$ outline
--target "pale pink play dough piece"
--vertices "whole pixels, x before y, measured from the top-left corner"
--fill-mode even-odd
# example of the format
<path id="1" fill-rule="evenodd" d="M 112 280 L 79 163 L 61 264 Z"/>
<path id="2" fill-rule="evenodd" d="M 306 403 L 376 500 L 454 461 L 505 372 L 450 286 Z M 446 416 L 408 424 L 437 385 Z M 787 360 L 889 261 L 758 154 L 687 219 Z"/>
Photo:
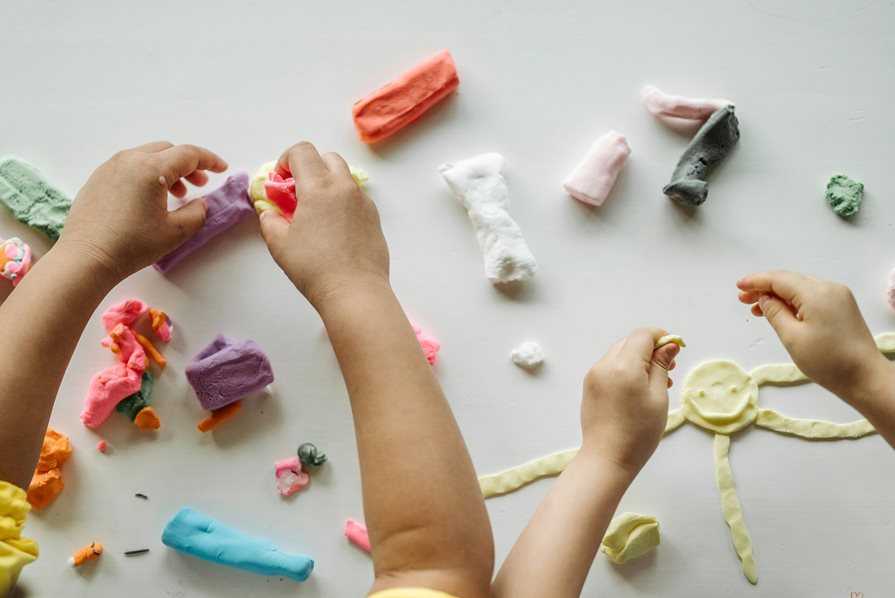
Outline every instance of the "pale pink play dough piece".
<path id="1" fill-rule="evenodd" d="M 310 480 L 309 474 L 303 470 L 299 457 L 297 456 L 275 462 L 275 474 L 277 481 L 277 491 L 284 496 L 288 496 L 309 484 Z"/>
<path id="2" fill-rule="evenodd" d="M 574 199 L 596 206 L 600 206 L 604 203 L 610 192 L 618 175 L 624 166 L 631 150 L 624 136 L 615 130 L 611 130 L 596 140 L 580 163 L 571 172 L 563 183 L 564 188 Z"/>
<path id="3" fill-rule="evenodd" d="M 100 372 L 93 377 L 89 385 L 81 417 L 82 422 L 89 427 L 94 429 L 104 422 L 120 401 L 140 390 L 142 374 L 147 365 L 147 359 L 143 348 L 136 340 L 133 330 L 122 324 L 116 324 L 101 344 L 111 349 L 121 361 L 115 365 Z"/>
<path id="4" fill-rule="evenodd" d="M 430 365 L 434 365 L 437 359 L 437 355 L 441 346 L 437 340 L 415 323 L 411 323 L 413 329 Z"/>
<path id="5" fill-rule="evenodd" d="M 895 268 L 890 272 L 889 276 L 887 288 L 887 296 L 888 302 L 891 308 L 895 311 Z"/>
<path id="6" fill-rule="evenodd" d="M 134 323 L 143 315 L 148 312 L 148 305 L 142 301 L 136 300 L 126 300 L 118 304 L 112 306 L 105 311 L 101 318 L 104 327 L 107 331 L 111 331 L 117 324 L 123 324 L 128 327 L 133 327 Z"/>
<path id="7" fill-rule="evenodd" d="M 369 553 L 371 549 L 370 541 L 367 529 L 362 523 L 352 519 L 348 519 L 345 523 L 344 530 L 344 534 L 349 540 L 362 549 Z"/>
<path id="8" fill-rule="evenodd" d="M 654 116 L 672 117 L 690 120 L 705 121 L 716 111 L 729 105 L 734 105 L 730 101 L 722 99 L 690 98 L 668 94 L 652 85 L 647 85 L 642 92 L 646 107 Z"/>

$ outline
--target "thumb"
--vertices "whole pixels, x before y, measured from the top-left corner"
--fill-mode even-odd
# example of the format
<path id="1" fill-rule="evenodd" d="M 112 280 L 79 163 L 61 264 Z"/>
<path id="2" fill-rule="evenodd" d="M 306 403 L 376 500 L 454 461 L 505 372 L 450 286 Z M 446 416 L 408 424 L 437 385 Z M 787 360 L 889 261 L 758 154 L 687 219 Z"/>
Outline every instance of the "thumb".
<path id="1" fill-rule="evenodd" d="M 289 222 L 276 210 L 263 210 L 259 216 L 261 233 L 265 242 L 269 248 L 275 247 L 282 243 L 288 233 L 289 227 Z"/>
<path id="2" fill-rule="evenodd" d="M 670 343 L 660 347 L 653 352 L 649 372 L 649 379 L 650 385 L 654 390 L 658 390 L 662 392 L 667 392 L 668 384 L 668 372 L 673 361 L 680 351 L 680 347 L 674 343 Z"/>
<path id="3" fill-rule="evenodd" d="M 793 325 L 797 323 L 797 319 L 788 305 L 776 296 L 762 293 L 757 301 L 762 313 L 771 325 L 781 340 L 791 332 Z"/>
<path id="4" fill-rule="evenodd" d="M 205 198 L 197 198 L 184 205 L 168 214 L 168 220 L 170 224 L 169 229 L 174 237 L 171 244 L 176 247 L 192 236 L 201 229 L 205 222 L 207 205 Z"/>

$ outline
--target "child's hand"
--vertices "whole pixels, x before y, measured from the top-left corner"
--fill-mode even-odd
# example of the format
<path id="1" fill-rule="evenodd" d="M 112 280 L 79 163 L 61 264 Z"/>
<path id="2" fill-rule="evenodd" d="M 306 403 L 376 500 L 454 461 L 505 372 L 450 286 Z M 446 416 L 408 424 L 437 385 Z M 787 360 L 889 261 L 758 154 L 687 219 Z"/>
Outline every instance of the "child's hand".
<path id="1" fill-rule="evenodd" d="M 665 428 L 668 410 L 668 387 L 672 384 L 667 373 L 676 366 L 674 360 L 679 351 L 678 345 L 670 343 L 654 350 L 656 341 L 667 333 L 659 329 L 639 329 L 612 346 L 604 356 L 591 368 L 585 378 L 581 415 L 583 435 L 582 451 L 589 451 L 622 467 L 633 479 L 657 447 Z"/>
<path id="2" fill-rule="evenodd" d="M 170 213 L 167 208 L 167 193 L 183 198 L 187 190 L 181 178 L 201 187 L 209 180 L 204 171 L 223 172 L 228 167 L 225 161 L 207 149 L 190 145 L 175 146 L 167 142 L 153 142 L 117 153 L 96 169 L 76 197 L 57 245 L 68 247 L 117 281 L 156 261 L 176 248 L 203 225 L 205 217 L 205 201 L 195 200 Z"/>
<path id="3" fill-rule="evenodd" d="M 337 153 L 327 153 L 321 157 L 313 145 L 307 142 L 300 142 L 282 153 L 276 168 L 281 175 L 295 177 L 298 204 L 292 224 L 276 212 L 269 211 L 261 213 L 261 232 L 273 258 L 303 295 L 319 310 L 322 302 L 336 294 L 367 284 L 388 285 L 389 265 L 388 249 L 381 229 L 378 212 L 372 200 L 364 194 L 353 180 L 346 162 Z"/>
<path id="4" fill-rule="evenodd" d="M 757 316 L 765 316 L 772 326 L 797 366 L 808 376 L 850 403 L 855 392 L 860 392 L 864 384 L 877 378 L 875 373 L 889 364 L 878 350 L 851 291 L 844 285 L 793 272 L 776 271 L 749 275 L 738 282 L 740 302 L 752 304 L 752 313 Z"/>

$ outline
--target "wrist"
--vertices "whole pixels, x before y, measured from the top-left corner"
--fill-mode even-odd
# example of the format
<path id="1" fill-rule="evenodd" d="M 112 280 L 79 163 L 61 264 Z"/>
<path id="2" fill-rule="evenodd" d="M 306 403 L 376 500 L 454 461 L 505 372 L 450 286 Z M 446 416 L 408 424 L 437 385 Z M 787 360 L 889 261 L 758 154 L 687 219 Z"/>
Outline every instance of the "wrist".
<path id="1" fill-rule="evenodd" d="M 589 444 L 585 442 L 572 461 L 577 461 L 589 470 L 600 472 L 602 476 L 607 477 L 613 481 L 624 490 L 633 482 L 641 468 L 631 464 L 625 463 L 597 445 Z"/>
<path id="2" fill-rule="evenodd" d="M 320 290 L 311 291 L 306 294 L 307 299 L 325 321 L 331 315 L 346 309 L 353 310 L 359 308 L 373 300 L 384 298 L 395 298 L 387 277 L 373 274 L 353 276 L 340 282 L 328 284 Z"/>
<path id="3" fill-rule="evenodd" d="M 876 354 L 874 358 L 866 364 L 861 375 L 857 377 L 858 381 L 838 394 L 843 400 L 866 416 L 866 411 L 872 411 L 875 405 L 881 400 L 895 392 L 895 368 L 883 354 Z"/>
<path id="4" fill-rule="evenodd" d="M 111 289 L 130 274 L 123 272 L 121 267 L 115 259 L 103 252 L 99 251 L 80 241 L 67 241 L 63 235 L 44 258 L 53 260 L 63 266 L 65 270 L 82 279 L 107 291 Z"/>

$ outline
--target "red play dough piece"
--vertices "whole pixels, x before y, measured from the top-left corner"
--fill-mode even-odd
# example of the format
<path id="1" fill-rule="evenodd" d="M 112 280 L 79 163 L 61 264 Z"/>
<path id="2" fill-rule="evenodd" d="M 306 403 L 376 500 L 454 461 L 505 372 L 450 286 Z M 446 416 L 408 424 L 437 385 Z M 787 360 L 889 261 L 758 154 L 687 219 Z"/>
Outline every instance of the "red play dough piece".
<path id="1" fill-rule="evenodd" d="M 447 49 L 408 70 L 378 90 L 356 102 L 352 110 L 355 126 L 362 140 L 367 143 L 373 143 L 389 136 L 420 118 L 430 108 L 458 87 L 459 81 L 453 58 Z"/>

